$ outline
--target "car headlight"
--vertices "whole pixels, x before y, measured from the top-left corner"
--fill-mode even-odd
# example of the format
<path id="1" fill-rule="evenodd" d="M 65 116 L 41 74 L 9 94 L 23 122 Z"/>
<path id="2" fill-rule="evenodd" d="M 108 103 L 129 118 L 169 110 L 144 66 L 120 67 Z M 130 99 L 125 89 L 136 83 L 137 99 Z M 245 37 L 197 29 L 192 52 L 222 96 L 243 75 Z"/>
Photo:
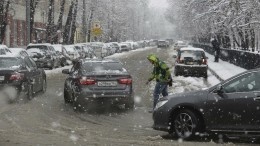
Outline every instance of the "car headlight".
<path id="1" fill-rule="evenodd" d="M 156 106 L 154 110 L 157 110 L 158 109 L 168 102 L 168 99 L 164 99 L 166 100 L 159 101 L 156 105 Z"/>

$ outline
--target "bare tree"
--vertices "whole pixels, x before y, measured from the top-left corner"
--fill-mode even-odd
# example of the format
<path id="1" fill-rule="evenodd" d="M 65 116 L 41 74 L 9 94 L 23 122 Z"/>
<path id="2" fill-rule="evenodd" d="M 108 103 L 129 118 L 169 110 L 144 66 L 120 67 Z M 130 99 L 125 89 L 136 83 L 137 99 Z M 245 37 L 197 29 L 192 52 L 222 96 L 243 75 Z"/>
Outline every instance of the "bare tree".
<path id="1" fill-rule="evenodd" d="M 37 7 L 40 0 L 30 0 L 30 28 L 29 29 L 30 33 L 29 32 L 30 36 L 27 36 L 31 38 L 29 39 L 32 40 L 32 35 L 31 34 L 33 34 L 34 24 L 34 19 L 35 11 Z M 28 43 L 30 43 L 29 41 Z"/>
<path id="2" fill-rule="evenodd" d="M 7 24 L 8 14 L 10 4 L 10 0 L 5 1 L 3 0 L 0 3 L 0 44 L 2 44 L 5 38 L 5 33 Z"/>
<path id="3" fill-rule="evenodd" d="M 65 26 L 65 28 L 63 36 L 64 41 L 62 42 L 65 44 L 69 44 L 71 31 L 72 27 L 71 23 L 73 18 L 74 1 L 71 1 L 71 2 L 68 15 L 67 16 L 67 20 Z"/>
<path id="4" fill-rule="evenodd" d="M 55 33 L 54 30 L 55 30 L 54 27 L 54 0 L 49 0 L 49 4 L 48 17 L 48 22 L 46 32 L 46 39 L 48 43 L 52 43 L 53 41 L 53 37 Z"/>

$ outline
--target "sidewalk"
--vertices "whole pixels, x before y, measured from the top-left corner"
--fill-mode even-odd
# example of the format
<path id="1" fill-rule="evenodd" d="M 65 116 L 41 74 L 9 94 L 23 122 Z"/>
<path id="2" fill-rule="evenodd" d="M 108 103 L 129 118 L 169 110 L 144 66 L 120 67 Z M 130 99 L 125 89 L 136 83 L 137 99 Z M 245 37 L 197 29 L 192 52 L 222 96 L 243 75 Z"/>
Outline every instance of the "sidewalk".
<path id="1" fill-rule="evenodd" d="M 218 79 L 222 81 L 227 79 L 233 76 L 243 72 L 247 70 L 240 67 L 236 66 L 230 63 L 223 61 L 220 59 L 219 58 L 219 62 L 214 62 L 214 58 L 215 58 L 214 56 L 209 54 L 210 53 L 206 53 L 206 55 L 208 58 L 208 68 Z"/>

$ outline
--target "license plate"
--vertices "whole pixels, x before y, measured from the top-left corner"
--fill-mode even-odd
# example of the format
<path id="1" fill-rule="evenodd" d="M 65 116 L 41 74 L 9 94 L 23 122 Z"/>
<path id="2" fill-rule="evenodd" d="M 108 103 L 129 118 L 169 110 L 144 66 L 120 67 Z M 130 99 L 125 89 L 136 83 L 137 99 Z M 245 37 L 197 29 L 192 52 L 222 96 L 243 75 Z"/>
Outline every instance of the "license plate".
<path id="1" fill-rule="evenodd" d="M 4 81 L 5 79 L 5 77 L 4 76 L 0 76 L 0 81 Z"/>
<path id="2" fill-rule="evenodd" d="M 117 86 L 117 82 L 109 81 L 111 82 L 98 82 L 98 86 L 105 87 Z"/>
<path id="3" fill-rule="evenodd" d="M 193 65 L 193 62 L 187 62 L 188 65 Z"/>

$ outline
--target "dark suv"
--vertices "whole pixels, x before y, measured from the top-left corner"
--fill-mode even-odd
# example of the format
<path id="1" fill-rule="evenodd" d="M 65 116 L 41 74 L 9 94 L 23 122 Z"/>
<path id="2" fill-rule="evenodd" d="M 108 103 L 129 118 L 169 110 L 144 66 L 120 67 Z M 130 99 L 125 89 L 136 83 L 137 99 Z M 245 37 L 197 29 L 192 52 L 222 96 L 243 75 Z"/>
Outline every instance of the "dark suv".
<path id="1" fill-rule="evenodd" d="M 0 58 L 0 91 L 6 95 L 9 96 L 10 92 L 10 89 L 8 94 L 5 89 L 11 88 L 15 90 L 18 93 L 16 97 L 22 94 L 23 93 L 29 98 L 27 99 L 32 99 L 34 93 L 41 92 L 39 91 L 45 92 L 46 90 L 47 85 L 46 80 L 46 75 L 43 69 L 38 69 L 34 61 L 28 56 L 16 57 L 18 56 L 6 55 L 8 56 L 1 55 Z"/>
<path id="2" fill-rule="evenodd" d="M 28 45 L 26 50 L 36 63 L 39 68 L 47 68 L 52 69 L 61 65 L 59 56 L 58 55 L 55 50 L 51 45 L 52 44 L 31 44 L 29 45 Z"/>
<path id="3" fill-rule="evenodd" d="M 62 72 L 69 75 L 65 81 L 64 92 L 64 97 L 65 103 L 72 103 L 75 109 L 80 109 L 81 111 L 85 111 L 90 108 L 99 107 L 103 105 L 108 105 L 108 106 L 116 104 L 117 105 L 124 105 L 126 109 L 133 109 L 134 105 L 132 79 L 131 75 L 125 70 L 120 62 L 113 60 L 87 59 L 81 60 L 74 64 L 71 70 L 63 70 Z"/>

